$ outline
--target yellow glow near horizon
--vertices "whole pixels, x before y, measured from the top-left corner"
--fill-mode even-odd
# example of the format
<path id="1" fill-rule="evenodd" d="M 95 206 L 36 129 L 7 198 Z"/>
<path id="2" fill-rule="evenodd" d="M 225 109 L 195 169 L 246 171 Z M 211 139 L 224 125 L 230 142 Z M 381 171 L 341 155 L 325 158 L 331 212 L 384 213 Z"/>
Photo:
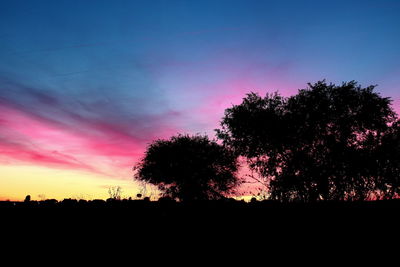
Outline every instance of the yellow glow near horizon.
<path id="1" fill-rule="evenodd" d="M 6 200 L 19 201 L 24 200 L 26 195 L 31 195 L 32 200 L 38 200 L 42 197 L 38 195 L 44 195 L 46 199 L 54 199 L 61 200 L 65 198 L 103 199 L 109 198 L 108 189 L 111 186 L 120 186 L 122 189 L 122 198 L 135 197 L 139 190 L 137 184 L 129 177 L 126 179 L 118 179 L 91 173 L 81 171 L 61 169 L 56 169 L 38 166 L 22 165 L 0 165 L 0 200 Z"/>

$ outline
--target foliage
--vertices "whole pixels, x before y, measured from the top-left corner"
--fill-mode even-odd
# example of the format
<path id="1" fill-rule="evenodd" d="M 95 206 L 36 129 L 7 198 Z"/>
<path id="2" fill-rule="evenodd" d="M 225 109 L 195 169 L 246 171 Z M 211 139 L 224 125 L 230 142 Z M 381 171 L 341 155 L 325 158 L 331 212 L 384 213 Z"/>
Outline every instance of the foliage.
<path id="1" fill-rule="evenodd" d="M 217 130 L 217 136 L 238 155 L 247 157 L 251 168 L 270 180 L 269 188 L 272 199 L 284 201 L 297 200 L 310 202 L 320 200 L 361 200 L 368 199 L 375 192 L 389 196 L 389 187 L 392 195 L 397 190 L 393 185 L 394 174 L 398 169 L 398 162 L 393 159 L 398 154 L 398 139 L 394 133 L 395 129 L 390 126 L 397 118 L 390 105 L 391 99 L 382 97 L 374 91 L 375 85 L 363 88 L 353 81 L 338 86 L 321 81 L 314 84 L 308 84 L 308 88 L 299 90 L 297 95 L 285 98 L 276 93 L 262 97 L 254 93 L 248 94 L 241 104 L 227 109 L 221 123 L 222 128 Z M 382 141 L 397 142 L 397 151 L 390 144 L 382 145 Z M 391 166 L 389 167 L 383 157 L 390 157 Z M 394 151 L 388 152 L 385 146 L 392 147 Z M 393 172 L 392 178 L 386 175 Z M 385 175 L 388 180 L 380 179 Z"/>
<path id="2" fill-rule="evenodd" d="M 201 136 L 177 135 L 168 140 L 157 140 L 149 145 L 144 157 L 134 168 L 136 172 L 135 179 L 152 184 L 157 185 L 164 196 L 185 201 L 212 199 L 221 199 L 227 194 L 232 193 L 234 189 L 240 182 L 236 175 L 238 164 L 234 153 L 225 147 L 220 145 L 214 141 L 209 140 L 208 136 Z"/>

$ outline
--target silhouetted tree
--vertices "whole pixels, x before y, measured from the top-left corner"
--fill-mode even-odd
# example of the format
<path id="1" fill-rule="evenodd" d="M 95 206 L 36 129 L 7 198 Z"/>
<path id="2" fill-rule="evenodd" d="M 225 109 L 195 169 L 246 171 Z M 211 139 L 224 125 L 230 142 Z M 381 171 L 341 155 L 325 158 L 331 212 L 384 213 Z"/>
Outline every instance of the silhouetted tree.
<path id="1" fill-rule="evenodd" d="M 29 195 L 27 195 L 24 200 L 24 202 L 30 202 L 31 200 L 31 196 Z"/>
<path id="2" fill-rule="evenodd" d="M 381 188 L 378 187 L 377 179 L 379 155 L 376 153 L 383 137 L 388 131 L 396 116 L 390 105 L 391 99 L 382 97 L 374 91 L 375 86 L 363 88 L 353 81 L 338 86 L 321 81 L 314 84 L 308 84 L 309 88 L 299 90 L 297 95 L 285 98 L 276 93 L 262 97 L 254 93 L 248 94 L 241 104 L 227 109 L 221 123 L 222 129 L 216 130 L 219 138 L 239 155 L 247 157 L 250 167 L 269 179 L 270 199 L 285 201 L 295 200 L 306 201 L 329 200 L 350 200 L 367 199 L 375 190 L 384 189 L 380 181 Z M 385 174 L 396 171 L 395 166 L 390 166 Z M 388 139 L 399 140 L 388 135 Z"/>
<path id="3" fill-rule="evenodd" d="M 157 140 L 148 146 L 147 150 L 144 157 L 134 168 L 136 170 L 135 179 L 156 185 L 162 192 L 164 197 L 168 197 L 185 201 L 217 199 L 223 198 L 225 194 L 230 193 L 239 184 L 239 180 L 236 176 L 238 165 L 236 157 L 231 151 L 215 142 L 210 140 L 207 136 L 201 136 L 177 135 L 168 140 Z"/>

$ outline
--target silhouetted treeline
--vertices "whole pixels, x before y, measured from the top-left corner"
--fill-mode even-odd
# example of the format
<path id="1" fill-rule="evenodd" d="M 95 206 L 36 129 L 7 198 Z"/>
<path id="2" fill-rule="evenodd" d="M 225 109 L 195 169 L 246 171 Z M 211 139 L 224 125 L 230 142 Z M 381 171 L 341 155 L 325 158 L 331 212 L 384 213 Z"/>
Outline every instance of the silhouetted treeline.
<path id="1" fill-rule="evenodd" d="M 336 201 L 313 202 L 309 203 L 303 202 L 282 202 L 271 200 L 258 200 L 253 197 L 250 201 L 236 200 L 232 198 L 226 198 L 218 200 L 204 200 L 188 202 L 179 202 L 167 197 L 163 197 L 156 201 L 151 201 L 147 198 L 141 199 L 127 199 L 117 200 L 113 199 L 101 200 L 103 199 L 87 200 L 65 199 L 61 201 L 54 199 L 50 199 L 39 201 L 0 201 L 0 212 L 9 209 L 21 210 L 28 209 L 87 209 L 122 208 L 130 212 L 134 212 L 141 208 L 152 209 L 152 208 L 162 210 L 165 208 L 179 209 L 186 213 L 188 210 L 205 209 L 213 210 L 213 208 L 251 209 L 255 207 L 262 209 L 266 212 L 270 211 L 275 208 L 306 208 L 304 209 L 313 208 L 366 208 L 370 207 L 381 208 L 400 209 L 400 199 L 369 201 L 354 201 L 350 202 Z"/>
<path id="2" fill-rule="evenodd" d="M 163 195 L 184 201 L 220 199 L 230 194 L 245 180 L 238 177 L 238 156 L 246 159 L 250 170 L 259 175 L 267 188 L 269 199 L 284 202 L 355 201 L 399 198 L 400 191 L 400 122 L 392 106 L 392 100 L 375 92 L 375 86 L 362 87 L 353 81 L 336 85 L 321 81 L 299 90 L 296 95 L 284 97 L 278 93 L 268 94 L 264 97 L 254 93 L 247 94 L 242 103 L 226 109 L 220 129 L 216 129 L 217 137 L 222 143 L 204 136 L 177 135 L 167 140 L 157 140 L 149 145 L 142 160 L 135 167 L 135 178 L 157 186 Z"/>
<path id="3" fill-rule="evenodd" d="M 105 246 L 111 246 L 101 240 L 125 240 L 140 245 L 144 243 L 160 246 L 168 246 L 180 236 L 188 239 L 181 244 L 199 243 L 201 241 L 209 242 L 215 245 L 224 240 L 232 240 L 234 245 L 252 246 L 251 243 L 236 243 L 238 235 L 247 242 L 250 238 L 275 246 L 277 241 L 283 244 L 299 245 L 298 242 L 317 237 L 326 242 L 341 241 L 347 238 L 368 238 L 397 232 L 400 209 L 400 200 L 364 201 L 343 202 L 329 201 L 309 203 L 297 202 L 286 203 L 275 201 L 255 201 L 247 202 L 230 199 L 201 201 L 179 202 L 164 198 L 157 201 L 135 200 L 96 200 L 88 201 L 67 199 L 59 202 L 54 200 L 21 202 L 0 202 L 0 229 L 15 237 L 15 233 L 29 238 L 29 242 L 33 243 L 44 238 L 43 234 L 49 235 L 54 244 L 58 244 L 61 240 L 69 240 L 83 244 L 90 244 L 91 240 L 96 240 Z M 208 246 L 212 244 L 204 243 Z"/>
<path id="4" fill-rule="evenodd" d="M 111 227 L 125 229 L 159 229 L 167 232 L 173 229 L 190 229 L 219 226 L 236 228 L 242 225 L 255 225 L 281 228 L 290 227 L 300 228 L 302 224 L 305 227 L 352 227 L 355 222 L 361 225 L 375 225 L 382 224 L 386 227 L 397 222 L 397 218 L 400 213 L 400 200 L 362 201 L 345 202 L 341 201 L 329 201 L 308 203 L 300 202 L 258 201 L 253 200 L 248 202 L 231 199 L 183 202 L 178 202 L 168 198 L 163 198 L 158 201 L 136 200 L 93 200 L 89 201 L 68 199 L 59 202 L 54 200 L 22 202 L 0 202 L 0 208 L 1 224 L 11 225 L 20 224 L 24 227 L 50 227 L 58 229 L 62 227 L 86 229 L 81 227 Z"/>

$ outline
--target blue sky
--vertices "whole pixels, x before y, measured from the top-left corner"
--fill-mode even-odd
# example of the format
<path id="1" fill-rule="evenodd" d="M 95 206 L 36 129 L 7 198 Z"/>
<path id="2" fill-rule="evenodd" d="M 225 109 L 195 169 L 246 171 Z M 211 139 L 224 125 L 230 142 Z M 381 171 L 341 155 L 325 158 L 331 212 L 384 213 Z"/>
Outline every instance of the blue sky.
<path id="1" fill-rule="evenodd" d="M 238 103 L 247 92 L 256 91 L 262 94 L 278 90 L 285 95 L 295 94 L 297 90 L 321 79 L 336 83 L 355 80 L 365 86 L 376 83 L 382 95 L 393 97 L 395 107 L 399 111 L 400 83 L 400 1 L 255 1 L 205 1 L 101 1 L 97 0 L 43 1 L 1 0 L 0 7 L 0 108 L 2 115 L 0 122 L 0 165 L 14 166 L 29 165 L 53 169 L 79 169 L 89 173 L 99 169 L 102 175 L 130 179 L 130 167 L 152 139 L 168 137 L 177 133 L 206 133 L 213 135 L 225 108 Z M 19 126 L 24 125 L 36 131 L 26 131 Z M 128 171 L 121 173 L 115 170 L 124 168 Z M 60 142 L 65 139 L 76 143 Z"/>

